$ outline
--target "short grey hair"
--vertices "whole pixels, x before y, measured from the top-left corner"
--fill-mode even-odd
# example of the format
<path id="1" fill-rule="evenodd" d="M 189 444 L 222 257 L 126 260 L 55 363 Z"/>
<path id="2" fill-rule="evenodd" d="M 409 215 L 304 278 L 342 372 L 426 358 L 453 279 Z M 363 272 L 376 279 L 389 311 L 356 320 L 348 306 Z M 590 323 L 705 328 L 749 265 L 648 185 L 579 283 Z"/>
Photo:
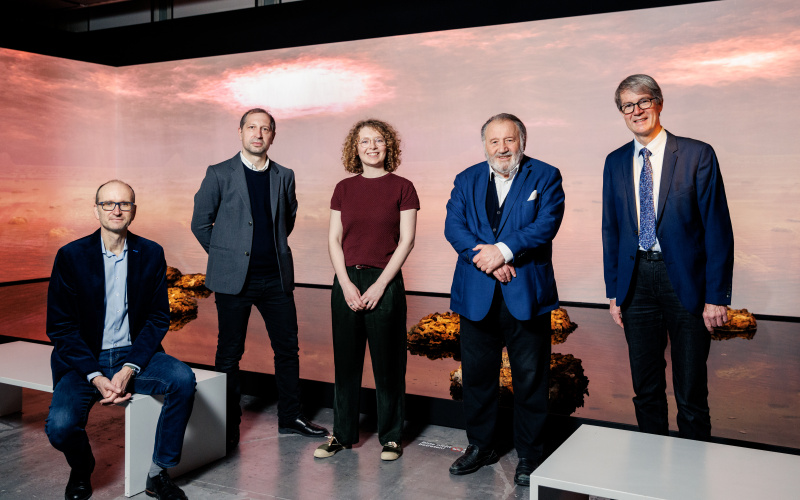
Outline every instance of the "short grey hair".
<path id="1" fill-rule="evenodd" d="M 624 79 L 617 88 L 615 94 L 615 101 L 617 109 L 621 110 L 622 103 L 621 100 L 621 94 L 626 91 L 630 91 L 642 94 L 649 94 L 652 98 L 657 99 L 659 103 L 663 103 L 663 97 L 661 89 L 655 80 L 648 75 L 642 74 L 634 74 Z"/>
<path id="2" fill-rule="evenodd" d="M 519 118 L 512 114 L 508 113 L 500 113 L 489 118 L 483 125 L 481 129 L 481 140 L 485 145 L 485 132 L 489 124 L 496 121 L 510 121 L 516 125 L 522 144 L 522 149 L 525 149 L 527 137 L 527 131 L 525 126 Z"/>
<path id="3" fill-rule="evenodd" d="M 260 108 L 253 108 L 244 113 L 244 114 L 240 120 L 240 129 L 244 128 L 247 118 L 251 114 L 256 114 L 261 113 L 265 114 L 269 117 L 270 123 L 270 128 L 273 133 L 276 131 L 276 125 L 274 117 L 267 110 Z"/>

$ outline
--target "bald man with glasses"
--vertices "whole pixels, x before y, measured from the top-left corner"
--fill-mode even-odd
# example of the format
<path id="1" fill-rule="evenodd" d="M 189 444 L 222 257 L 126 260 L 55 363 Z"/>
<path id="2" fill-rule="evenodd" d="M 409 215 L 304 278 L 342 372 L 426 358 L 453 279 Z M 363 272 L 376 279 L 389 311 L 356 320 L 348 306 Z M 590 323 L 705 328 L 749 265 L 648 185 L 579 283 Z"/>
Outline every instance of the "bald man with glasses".
<path id="1" fill-rule="evenodd" d="M 136 214 L 134 189 L 122 181 L 112 180 L 100 186 L 96 193 L 93 212 L 100 225 L 99 231 L 63 246 L 57 253 L 48 287 L 46 332 L 54 346 L 51 361 L 54 391 L 45 430 L 52 445 L 64 454 L 71 470 L 65 493 L 65 500 L 85 500 L 93 496 L 90 478 L 95 466 L 95 460 L 85 428 L 90 410 L 96 402 L 105 405 L 126 403 L 133 394 L 164 395 L 164 403 L 159 417 L 152 460 L 146 482 L 146 495 L 164 500 L 186 500 L 184 492 L 171 481 L 166 469 L 176 466 L 180 461 L 185 431 L 192 409 L 195 391 L 195 375 L 186 364 L 164 353 L 160 345 L 169 327 L 169 307 L 166 282 L 166 263 L 162 246 L 129 232 L 128 228 Z"/>

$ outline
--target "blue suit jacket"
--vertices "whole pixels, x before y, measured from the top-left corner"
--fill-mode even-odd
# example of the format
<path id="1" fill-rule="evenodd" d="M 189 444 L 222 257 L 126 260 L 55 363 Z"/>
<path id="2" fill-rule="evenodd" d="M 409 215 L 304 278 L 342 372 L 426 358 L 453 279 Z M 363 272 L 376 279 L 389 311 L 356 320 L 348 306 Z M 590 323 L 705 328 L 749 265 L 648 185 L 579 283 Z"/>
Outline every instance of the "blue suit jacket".
<path id="1" fill-rule="evenodd" d="M 54 387 L 68 370 L 75 370 L 83 377 L 100 370 L 98 360 L 102 344 L 105 308 L 105 274 L 99 231 L 65 245 L 57 253 L 48 289 L 46 332 L 54 345 L 51 363 Z M 169 307 L 166 282 L 166 264 L 162 247 L 154 242 L 137 236 L 129 232 L 127 236 L 128 254 L 128 310 L 132 347 L 126 363 L 133 363 L 144 370 L 154 353 L 161 350 L 160 343 L 169 328 Z"/>
<path id="2" fill-rule="evenodd" d="M 486 161 L 466 169 L 456 177 L 447 208 L 445 236 L 458 254 L 454 277 L 451 289 L 451 309 L 471 320 L 478 321 L 484 318 L 490 309 L 496 285 L 496 279 L 477 268 L 471 260 L 478 252 L 472 250 L 476 245 L 504 242 L 514 254 L 513 264 L 516 268 L 517 277 L 500 287 L 508 309 L 515 318 L 523 321 L 558 308 L 558 297 L 552 263 L 552 242 L 563 219 L 565 199 L 560 172 L 557 168 L 537 160 L 524 156 L 503 206 L 501 221 L 497 234 L 493 233 L 486 211 L 486 202 L 490 168 Z M 537 193 L 535 199 L 529 200 L 534 189 Z"/>
<path id="3" fill-rule="evenodd" d="M 701 315 L 705 304 L 730 305 L 734 254 L 733 232 L 722 178 L 715 153 L 710 145 L 692 139 L 680 137 L 667 133 L 658 200 L 656 233 L 661 247 L 669 279 L 680 301 L 687 310 L 696 315 Z M 638 248 L 638 225 L 633 168 L 634 143 L 630 142 L 608 155 L 604 166 L 602 233 L 603 237 L 604 271 L 607 298 L 616 298 L 617 305 L 622 305 L 629 297 Z"/>

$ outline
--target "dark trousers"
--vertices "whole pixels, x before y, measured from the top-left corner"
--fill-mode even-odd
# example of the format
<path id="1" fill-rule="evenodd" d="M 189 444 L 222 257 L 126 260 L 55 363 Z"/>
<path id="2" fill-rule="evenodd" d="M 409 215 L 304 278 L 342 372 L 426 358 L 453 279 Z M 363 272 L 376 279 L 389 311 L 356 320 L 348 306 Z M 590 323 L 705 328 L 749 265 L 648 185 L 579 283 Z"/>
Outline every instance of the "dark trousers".
<path id="1" fill-rule="evenodd" d="M 175 467 L 180 461 L 185 431 L 192 410 L 195 391 L 195 377 L 193 371 L 184 363 L 162 352 L 157 352 L 139 374 L 132 378 L 128 388 L 129 392 L 151 395 L 165 395 L 156 430 L 153 462 L 164 468 Z M 46 433 L 52 445 L 64 454 L 71 468 L 80 473 L 91 474 L 95 463 L 85 428 L 91 407 L 102 398 L 95 386 L 75 371 L 70 371 L 60 379 L 55 387 L 45 428 Z M 110 379 L 121 369 L 131 347 L 122 347 L 101 352 L 99 360 L 103 375 Z"/>
<path id="2" fill-rule="evenodd" d="M 677 423 L 680 437 L 706 441 L 710 436 L 711 426 L 709 413 L 706 364 L 710 348 L 710 335 L 705 326 L 702 318 L 690 314 L 680 302 L 669 280 L 665 264 L 662 260 L 648 260 L 640 255 L 634 275 L 633 296 L 622 308 L 624 328 L 628 345 L 633 385 L 635 395 L 633 399 L 639 430 L 647 433 L 667 435 L 669 430 L 665 371 L 666 365 L 665 354 L 668 338 L 670 343 L 674 390 L 678 411 Z"/>
<path id="3" fill-rule="evenodd" d="M 542 431 L 547 417 L 548 383 L 551 348 L 551 331 L 549 311 L 527 321 L 520 321 L 512 316 L 505 303 L 498 285 L 490 311 L 485 318 L 479 321 L 473 321 L 461 316 L 461 342 L 463 397 L 468 442 L 482 449 L 492 448 L 498 412 L 499 380 L 503 345 L 507 347 L 511 367 L 514 396 L 514 444 L 520 458 L 538 459 L 542 457 L 544 438 Z"/>
<path id="4" fill-rule="evenodd" d="M 333 434 L 341 444 L 350 445 L 358 442 L 359 400 L 366 346 L 368 341 L 376 389 L 379 442 L 384 445 L 391 441 L 400 443 L 404 418 L 404 406 L 407 338 L 406 327 L 407 307 L 402 276 L 399 272 L 386 288 L 376 308 L 370 311 L 353 311 L 347 306 L 338 278 L 334 280 L 331 298 L 333 343 L 335 372 L 334 417 Z M 382 269 L 359 269 L 348 267 L 348 276 L 362 294 L 378 279 Z"/>
<path id="5" fill-rule="evenodd" d="M 242 291 L 235 295 L 215 293 L 218 315 L 219 333 L 214 369 L 227 374 L 227 418 L 229 433 L 237 433 L 241 417 L 240 397 L 241 393 L 239 363 L 244 353 L 246 334 L 252 306 L 255 305 L 264 320 L 274 354 L 275 378 L 279 396 L 278 405 L 279 425 L 287 425 L 300 415 L 299 362 L 298 330 L 297 317 L 293 294 L 284 292 L 279 278 L 271 279 L 248 277 Z"/>

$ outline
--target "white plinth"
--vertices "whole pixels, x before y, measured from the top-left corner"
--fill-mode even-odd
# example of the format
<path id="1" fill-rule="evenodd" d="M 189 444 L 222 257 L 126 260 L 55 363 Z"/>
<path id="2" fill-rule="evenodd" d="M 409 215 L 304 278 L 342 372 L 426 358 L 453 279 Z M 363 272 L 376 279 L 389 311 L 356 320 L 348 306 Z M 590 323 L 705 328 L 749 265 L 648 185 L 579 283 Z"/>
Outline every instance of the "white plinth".
<path id="1" fill-rule="evenodd" d="M 186 430 L 180 465 L 168 471 L 172 478 L 226 456 L 225 444 L 226 414 L 225 408 L 226 374 L 198 369 L 193 369 L 198 384 L 192 414 Z M 157 422 L 163 402 L 163 396 L 154 396 L 134 395 L 131 403 L 125 407 L 126 420 L 125 433 L 125 495 L 129 497 L 144 491 L 147 475 L 152 459 Z"/>
<path id="2" fill-rule="evenodd" d="M 552 454 L 531 476 L 531 500 L 538 500 L 538 486 L 544 486 L 560 490 L 621 500 L 670 499 L 678 500 L 785 499 L 800 499 L 800 456 L 791 455 L 633 432 L 587 425 L 583 425 Z"/>
<path id="3" fill-rule="evenodd" d="M 225 408 L 226 374 L 193 368 L 198 383 L 192 415 L 186 430 L 180 465 L 169 471 L 172 478 L 225 456 L 225 445 L 226 413 Z M 19 341 L 0 345 L 0 416 L 19 411 L 22 407 L 22 387 L 53 393 L 50 359 L 52 346 Z M 125 495 L 130 497 L 144 491 L 147 473 L 152 459 L 157 421 L 162 407 L 162 397 L 135 394 L 125 408 Z"/>

